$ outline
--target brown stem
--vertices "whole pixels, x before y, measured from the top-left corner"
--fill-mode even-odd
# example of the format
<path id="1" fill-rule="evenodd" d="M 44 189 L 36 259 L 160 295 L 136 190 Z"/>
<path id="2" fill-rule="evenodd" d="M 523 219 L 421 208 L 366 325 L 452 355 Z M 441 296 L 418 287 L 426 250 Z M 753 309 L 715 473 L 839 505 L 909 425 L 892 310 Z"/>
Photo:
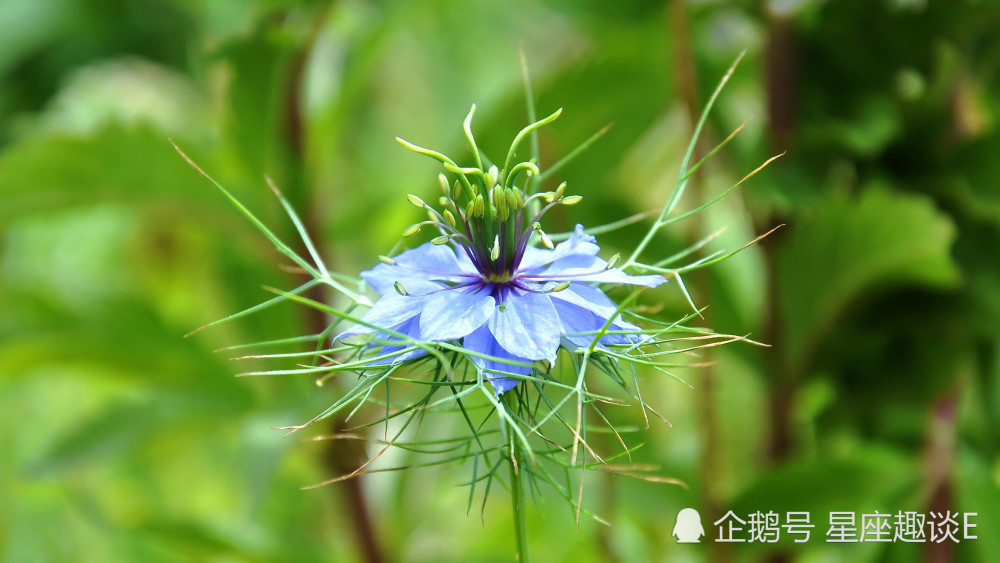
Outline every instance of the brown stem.
<path id="1" fill-rule="evenodd" d="M 356 543 L 362 555 L 362 560 L 368 563 L 381 563 L 386 560 L 381 548 L 368 505 L 366 493 L 363 487 L 365 476 L 359 476 L 330 485 L 340 496 L 348 520 L 350 520 Z M 362 441 L 344 440 L 332 440 L 324 453 L 324 464 L 333 476 L 347 475 L 355 471 L 368 460 Z M 344 420 L 335 420 L 333 429 L 337 433 L 347 430 Z"/>
<path id="2" fill-rule="evenodd" d="M 770 10 L 768 2 L 761 2 L 759 8 L 768 26 L 768 41 L 765 51 L 765 81 L 769 124 L 768 128 L 773 149 L 782 152 L 787 149 L 796 125 L 797 115 L 797 53 L 791 21 L 787 17 L 776 14 Z M 793 451 L 793 440 L 791 420 L 791 411 L 798 378 L 787 363 L 782 361 L 782 328 L 779 322 L 777 277 L 775 255 L 778 242 L 782 238 L 780 234 L 763 240 L 760 246 L 767 264 L 769 276 L 767 292 L 768 313 L 765 328 L 766 339 L 776 353 L 770 354 L 773 375 L 769 399 L 770 407 L 770 438 L 768 442 L 768 455 L 771 462 L 777 464 L 787 459 Z M 769 217 L 769 223 L 782 222 L 773 217 Z"/>
<path id="3" fill-rule="evenodd" d="M 674 54 L 673 74 L 682 101 L 689 118 L 692 133 L 699 116 L 695 61 L 693 51 L 687 3 L 683 0 L 669 0 L 667 16 L 669 32 L 673 38 Z"/>
<path id="4" fill-rule="evenodd" d="M 780 317 L 778 297 L 779 293 L 776 260 L 777 250 L 786 233 L 780 231 L 763 239 L 759 244 L 767 272 L 764 330 L 765 340 L 771 347 L 765 357 L 765 362 L 769 367 L 768 371 L 772 376 L 768 382 L 768 431 L 766 456 L 770 465 L 777 466 L 789 459 L 794 451 L 794 430 L 792 413 L 798 378 L 784 359 L 784 341 Z M 778 552 L 767 556 L 768 563 L 784 563 L 791 560 L 791 555 L 786 552 Z M 787 222 L 770 217 L 762 225 Z"/>
<path id="5" fill-rule="evenodd" d="M 780 321 L 778 280 L 776 262 L 777 249 L 783 237 L 782 232 L 761 241 L 760 246 L 768 274 L 766 293 L 767 308 L 764 330 L 766 340 L 772 347 L 767 359 L 772 377 L 769 382 L 768 405 L 769 419 L 766 457 L 772 466 L 777 466 L 789 459 L 794 451 L 793 408 L 799 377 L 785 360 L 783 329 Z M 764 55 L 764 68 L 767 108 L 769 121 L 768 128 L 772 150 L 779 152 L 787 150 L 797 124 L 797 50 L 794 38 L 792 23 L 788 18 L 774 13 L 767 2 L 761 1 L 757 7 L 768 27 L 768 39 Z M 790 553 L 780 552 L 769 555 L 769 563 L 782 563 L 790 560 Z M 765 225 L 785 222 L 779 217 L 770 216 L 762 219 L 766 221 Z"/>
<path id="6" fill-rule="evenodd" d="M 768 398 L 769 418 L 769 439 L 767 443 L 767 452 L 768 458 L 772 464 L 776 465 L 789 458 L 792 452 L 792 445 L 791 410 L 793 402 L 793 393 L 787 377 L 782 380 L 772 384 Z"/>
<path id="7" fill-rule="evenodd" d="M 330 266 L 332 257 L 328 254 L 322 236 L 323 229 L 319 203 L 314 200 L 315 193 L 306 178 L 306 124 L 303 116 L 302 91 L 305 69 L 313 46 L 333 3 L 328 3 L 317 12 L 309 37 L 290 62 L 286 89 L 282 128 L 286 143 L 292 192 L 305 211 L 303 218 L 305 230 L 317 237 L 313 241 L 317 251 Z M 385 561 L 363 486 L 363 477 L 360 476 L 330 485 L 339 495 L 351 524 L 357 546 L 366 563 L 380 563 Z M 331 441 L 323 456 L 324 464 L 333 477 L 352 473 L 368 460 L 361 442 Z M 329 320 L 323 312 L 314 308 L 306 308 L 304 322 L 308 334 L 319 334 L 325 331 Z M 322 286 L 315 286 L 306 293 L 306 297 L 324 304 L 329 297 Z M 345 430 L 345 420 L 337 419 L 332 423 L 334 435 Z"/>
<path id="8" fill-rule="evenodd" d="M 717 485 L 720 477 L 720 445 L 715 388 L 715 375 L 706 353 L 705 361 L 710 364 L 700 369 L 697 396 L 702 445 L 700 459 L 701 489 L 701 503 L 704 515 L 713 520 L 724 512 Z M 685 107 L 691 136 L 700 116 L 698 99 L 696 67 L 692 44 L 687 4 L 682 0 L 671 0 L 668 5 L 667 17 L 669 30 L 674 40 L 674 75 L 680 97 Z M 695 272 L 692 286 L 701 300 L 711 300 L 711 279 L 707 271 Z M 710 542 L 709 546 L 712 561 L 725 562 L 733 559 L 726 543 Z M 692 191 L 698 201 L 706 201 L 710 198 L 700 175 L 694 175 L 691 180 Z M 691 226 L 696 237 L 701 236 L 705 227 L 702 214 L 698 214 L 692 220 Z M 702 314 L 706 323 L 710 325 L 711 321 L 706 312 Z M 698 161 L 697 153 L 704 151 L 696 150 L 693 160 Z"/>
<path id="9" fill-rule="evenodd" d="M 950 393 L 933 404 L 928 441 L 926 474 L 927 484 L 931 492 L 928 504 L 928 513 L 945 514 L 952 509 L 954 500 L 953 489 L 950 477 L 954 455 L 955 412 L 957 407 L 956 394 Z M 951 541 L 938 542 L 928 541 L 925 545 L 925 561 L 932 563 L 953 561 L 955 556 Z"/>
<path id="10" fill-rule="evenodd" d="M 776 152 L 786 151 L 796 125 L 797 115 L 797 53 L 792 23 L 787 17 L 777 15 L 764 7 L 768 27 L 768 41 L 765 53 L 765 77 L 769 126 L 772 148 Z"/>

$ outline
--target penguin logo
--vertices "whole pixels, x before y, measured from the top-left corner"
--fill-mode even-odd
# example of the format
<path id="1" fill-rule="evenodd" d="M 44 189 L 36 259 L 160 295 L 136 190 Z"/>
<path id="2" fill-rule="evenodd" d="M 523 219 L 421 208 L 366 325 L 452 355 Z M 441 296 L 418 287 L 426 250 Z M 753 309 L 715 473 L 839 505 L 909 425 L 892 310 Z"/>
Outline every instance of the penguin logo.
<path id="1" fill-rule="evenodd" d="M 705 535 L 704 529 L 698 511 L 692 508 L 684 508 L 678 513 L 672 535 L 677 538 L 677 543 L 700 543 L 700 538 Z"/>

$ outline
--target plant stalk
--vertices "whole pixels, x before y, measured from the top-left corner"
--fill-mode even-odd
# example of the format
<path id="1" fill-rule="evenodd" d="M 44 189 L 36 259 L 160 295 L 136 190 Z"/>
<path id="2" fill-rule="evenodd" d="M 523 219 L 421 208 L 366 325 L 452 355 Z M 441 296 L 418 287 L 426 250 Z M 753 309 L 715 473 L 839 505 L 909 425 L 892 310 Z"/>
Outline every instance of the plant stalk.
<path id="1" fill-rule="evenodd" d="M 511 482 L 511 494 L 512 510 L 515 532 L 516 561 L 523 563 L 530 563 L 531 560 L 527 521 L 527 514 L 523 484 L 523 477 L 518 467 L 520 448 L 517 442 L 512 440 L 512 453 L 509 459 Z"/>

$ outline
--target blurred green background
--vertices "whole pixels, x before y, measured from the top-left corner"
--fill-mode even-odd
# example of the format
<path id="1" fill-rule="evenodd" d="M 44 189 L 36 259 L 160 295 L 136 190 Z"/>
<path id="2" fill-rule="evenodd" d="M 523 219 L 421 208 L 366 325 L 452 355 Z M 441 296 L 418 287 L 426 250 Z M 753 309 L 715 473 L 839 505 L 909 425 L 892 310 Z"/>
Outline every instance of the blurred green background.
<path id="1" fill-rule="evenodd" d="M 460 125 L 472 101 L 478 104 L 476 135 L 487 154 L 499 154 L 526 120 L 518 50 L 527 54 L 541 115 L 564 106 L 564 116 L 541 135 L 542 161 L 550 163 L 609 122 L 613 129 L 562 175 L 585 202 L 549 217 L 549 232 L 608 222 L 662 205 L 672 187 L 694 119 L 724 71 L 743 48 L 748 52 L 709 120 L 703 152 L 751 116 L 752 122 L 699 176 L 682 205 L 696 207 L 778 152 L 788 154 L 708 213 L 659 238 L 649 254 L 662 256 L 725 226 L 712 248 L 734 248 L 780 223 L 787 226 L 732 260 L 687 283 L 714 328 L 770 343 L 771 349 L 738 344 L 712 350 L 713 367 L 682 372 L 694 388 L 651 374 L 644 374 L 644 398 L 668 418 L 631 439 L 645 444 L 636 457 L 689 487 L 596 475 L 589 478 L 586 505 L 614 525 L 576 519 L 560 499 L 544 497 L 531 517 L 532 546 L 538 561 L 1000 561 L 1000 32 L 1000 4 L 983 0 L 579 1 L 3 0 L 0 5 L 0 556 L 4 561 L 505 561 L 513 557 L 509 506 L 502 491 L 466 512 L 468 465 L 394 473 L 303 492 L 302 487 L 337 475 L 362 453 L 272 429 L 306 421 L 337 397 L 337 386 L 318 388 L 304 377 L 234 378 L 259 363 L 230 361 L 220 347 L 313 332 L 322 320 L 290 305 L 183 338 L 190 330 L 270 297 L 263 286 L 290 288 L 301 282 L 263 237 L 172 150 L 170 137 L 288 241 L 295 233 L 262 179 L 270 174 L 300 211 L 332 268 L 350 275 L 369 267 L 419 215 L 403 194 L 436 195 L 436 164 L 400 148 L 393 136 L 455 154 L 465 150 Z M 978 539 L 944 544 L 831 544 L 823 542 L 829 512 L 975 511 Z M 698 507 L 706 526 L 726 512 L 810 510 L 815 528 L 810 543 L 678 545 L 670 535 L 678 509 Z M 601 237 L 607 255 L 635 244 L 644 230 L 639 226 Z M 669 318 L 686 313 L 675 283 L 658 295 Z M 639 409 L 618 409 L 616 422 L 642 425 Z"/>

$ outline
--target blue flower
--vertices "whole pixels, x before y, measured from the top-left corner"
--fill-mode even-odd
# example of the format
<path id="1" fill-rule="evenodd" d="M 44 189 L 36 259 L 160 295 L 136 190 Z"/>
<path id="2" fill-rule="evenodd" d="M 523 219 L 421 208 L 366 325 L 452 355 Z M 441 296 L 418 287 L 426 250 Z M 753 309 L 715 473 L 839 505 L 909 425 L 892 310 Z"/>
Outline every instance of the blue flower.
<path id="1" fill-rule="evenodd" d="M 461 230 L 454 227 L 443 241 L 437 240 L 407 251 L 360 274 L 381 296 L 360 320 L 421 341 L 461 341 L 465 350 L 490 357 L 530 364 L 538 360 L 554 364 L 559 346 L 574 352 L 590 346 L 597 332 L 611 318 L 608 330 L 616 333 L 602 335 L 598 345 L 620 345 L 638 342 L 642 337 L 639 328 L 621 318 L 614 303 L 591 283 L 627 284 L 656 287 L 666 280 L 660 275 L 628 275 L 597 256 L 600 250 L 594 237 L 585 233 L 579 224 L 569 239 L 551 248 L 537 248 L 527 243 L 533 231 L 539 231 L 536 221 L 530 229 L 520 230 L 523 220 L 520 213 L 508 212 L 511 230 L 518 236 L 508 236 L 502 228 L 508 217 L 504 217 L 491 249 L 477 229 L 475 208 L 461 214 Z M 513 388 L 520 380 L 506 375 L 529 375 L 531 367 L 505 363 L 475 355 L 471 357 L 499 395 Z M 386 356 L 371 365 L 394 365 L 426 354 L 421 348 L 405 351 L 408 346 L 386 333 L 378 333 L 375 338 L 383 343 L 376 356 Z M 339 335 L 335 339 L 379 332 L 360 322 Z M 453 226 L 453 219 L 434 223 L 438 228 Z"/>

